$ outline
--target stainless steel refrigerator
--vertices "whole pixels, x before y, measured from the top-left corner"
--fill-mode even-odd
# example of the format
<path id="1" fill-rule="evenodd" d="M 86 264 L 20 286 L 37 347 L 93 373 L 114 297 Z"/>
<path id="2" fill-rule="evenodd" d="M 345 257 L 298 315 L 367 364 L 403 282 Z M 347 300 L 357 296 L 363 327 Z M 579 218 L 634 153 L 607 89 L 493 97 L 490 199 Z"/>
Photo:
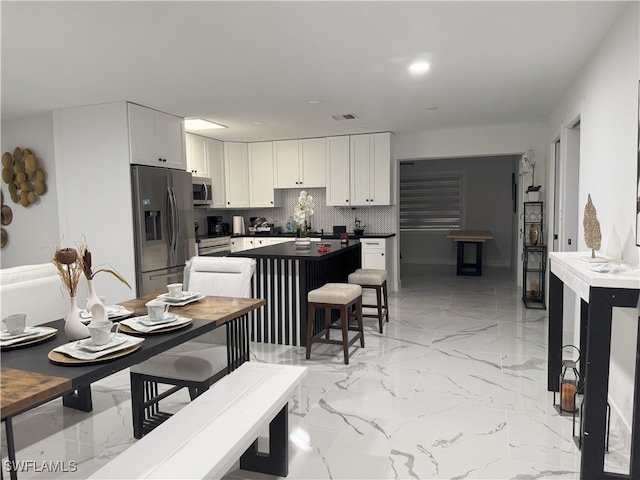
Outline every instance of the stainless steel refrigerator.
<path id="1" fill-rule="evenodd" d="M 166 284 L 182 282 L 185 262 L 195 255 L 195 238 L 192 191 L 191 173 L 172 169 L 135 165 L 131 166 L 134 216 L 134 228 L 136 259 L 137 296 L 141 296 L 149 294 L 166 292 Z"/>

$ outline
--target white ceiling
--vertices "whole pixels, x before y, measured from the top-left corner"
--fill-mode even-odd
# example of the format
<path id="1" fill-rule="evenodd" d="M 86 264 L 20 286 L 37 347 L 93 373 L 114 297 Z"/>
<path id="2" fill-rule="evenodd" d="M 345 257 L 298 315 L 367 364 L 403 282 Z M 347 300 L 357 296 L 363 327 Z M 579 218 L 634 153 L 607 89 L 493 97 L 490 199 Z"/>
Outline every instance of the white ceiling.
<path id="1" fill-rule="evenodd" d="M 215 2 L 13 2 L 1 1 L 1 76 L 2 120 L 22 118 L 63 107 L 126 100 L 185 117 L 204 117 L 230 127 L 212 132 L 210 136 L 228 141 L 256 141 L 382 131 L 405 132 L 544 121 L 626 4 L 612 1 L 402 2 L 326 2 Z M 422 58 L 431 62 L 431 72 L 418 78 L 407 73 L 410 62 Z M 330 116 L 351 113 L 359 119 L 337 122 Z M 308 100 L 322 100 L 321 104 L 311 105 Z"/>

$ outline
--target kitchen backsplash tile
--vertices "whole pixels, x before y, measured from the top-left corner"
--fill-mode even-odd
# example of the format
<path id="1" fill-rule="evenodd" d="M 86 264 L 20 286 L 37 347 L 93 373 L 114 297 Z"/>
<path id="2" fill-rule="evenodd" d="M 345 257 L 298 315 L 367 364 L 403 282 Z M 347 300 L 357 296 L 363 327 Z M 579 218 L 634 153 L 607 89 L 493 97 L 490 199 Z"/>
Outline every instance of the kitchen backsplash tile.
<path id="1" fill-rule="evenodd" d="M 311 218 L 311 224 L 313 231 L 322 229 L 326 232 L 331 232 L 334 225 L 345 225 L 349 232 L 353 231 L 354 224 L 356 217 L 360 220 L 365 227 L 365 233 L 392 233 L 396 231 L 397 217 L 397 206 L 361 207 L 334 207 L 326 205 L 326 190 L 322 188 L 307 189 L 314 199 L 314 214 Z M 244 215 L 246 224 L 250 226 L 249 217 L 264 217 L 270 222 L 286 231 L 286 223 L 288 218 L 293 216 L 293 212 L 301 189 L 284 189 L 282 197 L 283 208 L 271 208 L 234 210 L 195 209 L 195 220 L 199 222 L 202 232 L 206 225 L 206 217 L 210 215 L 219 215 L 223 217 L 223 221 L 230 222 L 233 215 Z"/>

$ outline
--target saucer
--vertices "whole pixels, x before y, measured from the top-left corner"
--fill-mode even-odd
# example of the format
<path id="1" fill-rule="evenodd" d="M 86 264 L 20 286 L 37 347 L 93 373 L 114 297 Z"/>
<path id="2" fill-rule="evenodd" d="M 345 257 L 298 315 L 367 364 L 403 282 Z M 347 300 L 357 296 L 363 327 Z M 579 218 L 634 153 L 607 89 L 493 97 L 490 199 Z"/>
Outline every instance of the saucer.
<path id="1" fill-rule="evenodd" d="M 161 320 L 157 321 L 151 320 L 148 315 L 136 317 L 136 320 L 144 325 L 149 326 L 153 326 L 160 325 L 173 322 L 178 318 L 178 315 L 170 312 L 166 312 Z"/>
<path id="2" fill-rule="evenodd" d="M 181 302 L 189 300 L 196 297 L 201 294 L 198 292 L 192 292 L 184 291 L 177 297 L 171 296 L 168 292 L 157 296 L 167 302 Z"/>
<path id="3" fill-rule="evenodd" d="M 113 334 L 109 342 L 105 344 L 101 345 L 97 345 L 93 344 L 91 338 L 80 340 L 75 344 L 75 348 L 78 348 L 92 352 L 99 352 L 119 345 L 127 341 L 127 336 L 118 334 Z"/>
<path id="4" fill-rule="evenodd" d="M 39 333 L 39 328 L 27 326 L 22 332 L 15 334 L 11 334 L 5 331 L 0 333 L 0 340 L 11 340 L 23 337 L 35 335 Z"/>

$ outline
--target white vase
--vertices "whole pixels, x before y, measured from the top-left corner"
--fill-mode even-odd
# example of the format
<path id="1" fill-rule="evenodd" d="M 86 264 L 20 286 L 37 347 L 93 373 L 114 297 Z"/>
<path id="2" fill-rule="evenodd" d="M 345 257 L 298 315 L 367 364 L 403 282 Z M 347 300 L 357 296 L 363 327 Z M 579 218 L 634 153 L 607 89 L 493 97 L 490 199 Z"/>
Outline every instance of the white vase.
<path id="1" fill-rule="evenodd" d="M 540 196 L 540 192 L 538 191 L 530 191 L 532 192 L 527 192 L 528 200 L 528 201 L 535 202 L 539 201 Z"/>
<path id="2" fill-rule="evenodd" d="M 65 318 L 65 332 L 69 340 L 77 340 L 89 337 L 90 333 L 86 325 L 83 324 L 80 314 L 80 310 L 77 305 L 76 296 L 70 298 L 71 307 L 69 312 Z"/>
<path id="3" fill-rule="evenodd" d="M 89 290 L 88 294 L 86 307 L 86 311 L 91 313 L 91 322 L 99 322 L 108 320 L 108 316 L 106 306 L 104 305 L 103 298 L 99 297 L 96 292 L 93 280 L 88 280 L 88 284 Z"/>
<path id="4" fill-rule="evenodd" d="M 295 239 L 295 244 L 296 248 L 310 248 L 311 240 L 309 237 L 298 237 L 296 238 Z"/>

